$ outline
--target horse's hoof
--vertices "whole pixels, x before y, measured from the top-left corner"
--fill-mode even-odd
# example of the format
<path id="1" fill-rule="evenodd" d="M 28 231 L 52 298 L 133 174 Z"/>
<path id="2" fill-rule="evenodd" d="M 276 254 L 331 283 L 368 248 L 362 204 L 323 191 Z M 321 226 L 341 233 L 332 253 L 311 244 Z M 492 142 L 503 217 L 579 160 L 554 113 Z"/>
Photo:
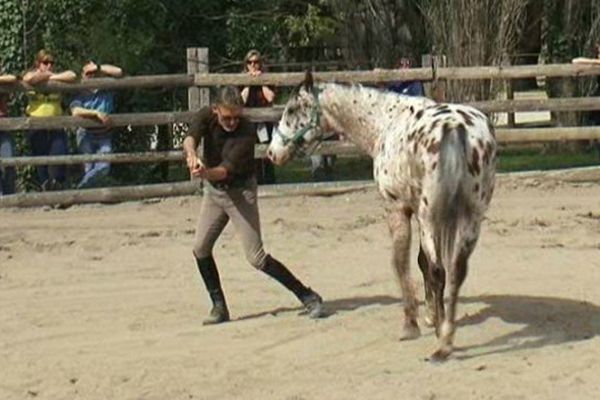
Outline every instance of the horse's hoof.
<path id="1" fill-rule="evenodd" d="M 449 347 L 445 348 L 441 348 L 434 352 L 427 360 L 428 361 L 432 363 L 440 363 L 446 361 L 451 353 L 452 353 L 452 349 Z"/>
<path id="2" fill-rule="evenodd" d="M 401 341 L 413 340 L 418 338 L 421 334 L 419 327 L 415 324 L 406 324 L 403 328 L 402 334 L 400 338 Z"/>

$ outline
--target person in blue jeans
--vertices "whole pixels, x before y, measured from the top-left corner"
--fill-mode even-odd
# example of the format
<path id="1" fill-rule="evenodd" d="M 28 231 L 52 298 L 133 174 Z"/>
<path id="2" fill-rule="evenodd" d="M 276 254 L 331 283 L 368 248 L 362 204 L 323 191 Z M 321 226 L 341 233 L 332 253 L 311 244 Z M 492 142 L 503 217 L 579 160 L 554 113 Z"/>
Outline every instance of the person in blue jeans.
<path id="1" fill-rule="evenodd" d="M 5 167 L 0 169 L 0 195 L 13 194 L 15 191 L 15 185 L 16 173 L 14 167 Z M 13 136 L 9 133 L 0 131 L 0 158 L 10 158 L 14 156 L 15 148 Z M 8 95 L 0 92 L 0 118 L 8 116 L 8 104 L 7 106 Z M 17 80 L 14 75 L 4 74 L 0 76 L 0 84 L 6 84 L 15 82 Z"/>
<path id="2" fill-rule="evenodd" d="M 2 167 L 0 170 L 0 195 L 15 194 L 15 188 L 16 172 L 14 167 Z M 10 158 L 15 156 L 14 151 L 15 147 L 13 138 L 11 134 L 4 132 L 0 132 L 0 158 Z"/>
<path id="3" fill-rule="evenodd" d="M 58 73 L 54 71 L 55 58 L 48 50 L 40 50 L 36 55 L 33 68 L 24 74 L 23 81 L 35 87 L 36 84 L 48 82 L 59 82 L 68 83 L 76 80 L 76 74 L 72 71 L 68 70 Z M 52 130 L 42 129 L 28 131 L 27 136 L 33 156 L 52 156 L 68 154 L 68 146 L 67 135 L 64 129 Z M 27 92 L 28 102 L 26 114 L 31 117 L 54 117 L 63 115 L 62 98 L 59 93 L 46 93 L 41 91 L 31 90 Z M 41 165 L 36 167 L 38 183 L 42 190 L 57 190 L 63 188 L 66 178 L 66 167 L 62 165 Z"/>
<path id="4" fill-rule="evenodd" d="M 95 119 L 102 123 L 103 127 L 93 128 L 77 128 L 77 143 L 79 151 L 84 154 L 103 154 L 112 153 L 112 140 L 110 128 L 111 123 L 109 115 L 114 111 L 114 96 L 112 92 L 94 89 L 79 93 L 70 104 L 71 111 L 73 116 Z M 106 162 L 93 162 L 85 164 L 85 173 L 77 187 L 82 188 L 95 186 L 100 178 L 107 176 L 110 171 L 110 164 Z M 82 68 L 82 80 L 92 79 L 99 76 L 106 76 L 116 78 L 123 76 L 121 68 L 108 64 L 99 64 L 93 61 L 88 61 Z"/>

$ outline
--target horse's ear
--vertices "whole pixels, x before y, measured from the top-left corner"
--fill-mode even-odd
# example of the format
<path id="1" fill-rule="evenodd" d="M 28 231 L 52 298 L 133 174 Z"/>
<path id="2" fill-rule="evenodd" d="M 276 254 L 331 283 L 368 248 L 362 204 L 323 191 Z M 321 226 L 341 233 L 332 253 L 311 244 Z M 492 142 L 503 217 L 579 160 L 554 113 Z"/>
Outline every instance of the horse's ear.
<path id="1" fill-rule="evenodd" d="M 304 82 L 303 85 L 306 91 L 312 91 L 314 83 L 312 72 L 309 70 L 307 70 L 305 76 Z"/>

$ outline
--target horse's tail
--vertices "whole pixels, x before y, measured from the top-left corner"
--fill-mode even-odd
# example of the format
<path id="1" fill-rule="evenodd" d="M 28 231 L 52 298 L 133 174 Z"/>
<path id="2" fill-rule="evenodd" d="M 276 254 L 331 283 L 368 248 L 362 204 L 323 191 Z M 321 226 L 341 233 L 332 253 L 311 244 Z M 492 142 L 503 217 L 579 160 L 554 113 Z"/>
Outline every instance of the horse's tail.
<path id="1" fill-rule="evenodd" d="M 436 251 L 436 258 L 448 272 L 452 262 L 456 259 L 458 248 L 457 238 L 460 219 L 470 214 L 472 206 L 471 200 L 464 185 L 469 181 L 468 158 L 468 149 L 467 134 L 464 124 L 452 127 L 448 124 L 443 127 L 443 134 L 440 145 L 439 173 L 435 198 L 432 202 L 432 212 L 433 234 Z"/>

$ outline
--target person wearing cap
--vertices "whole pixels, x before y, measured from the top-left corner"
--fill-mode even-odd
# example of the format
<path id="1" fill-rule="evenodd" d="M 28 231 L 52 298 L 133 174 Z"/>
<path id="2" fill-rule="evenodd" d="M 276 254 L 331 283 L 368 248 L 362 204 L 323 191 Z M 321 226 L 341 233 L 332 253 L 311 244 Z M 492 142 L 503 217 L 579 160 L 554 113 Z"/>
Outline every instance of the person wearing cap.
<path id="1" fill-rule="evenodd" d="M 26 134 L 33 156 L 53 156 L 64 155 L 68 153 L 68 146 L 67 135 L 64 129 L 33 129 Z M 76 81 L 76 74 L 72 71 L 54 72 L 55 58 L 48 50 L 40 50 L 36 55 L 33 68 L 24 74 L 23 81 L 35 87 L 36 85 L 49 82 L 57 82 L 70 83 Z M 58 93 L 49 93 L 45 91 L 33 89 L 27 92 L 28 102 L 26 114 L 31 117 L 53 117 L 63 115 L 62 96 Z M 42 165 L 36 167 L 37 173 L 37 182 L 42 190 L 58 190 L 64 186 L 66 178 L 66 167 L 62 165 Z"/>
<path id="2" fill-rule="evenodd" d="M 72 101 L 70 105 L 71 112 L 73 116 L 91 119 L 100 122 L 101 126 L 96 127 L 78 128 L 76 134 L 78 150 L 81 154 L 108 154 L 113 152 L 112 142 L 110 114 L 114 112 L 114 94 L 110 91 L 95 89 L 86 89 L 78 94 Z M 110 64 L 101 64 L 89 59 L 82 68 L 82 83 L 98 77 L 120 78 L 123 73 L 121 68 Z M 77 186 L 79 188 L 91 187 L 97 184 L 99 179 L 109 174 L 111 165 L 107 162 L 91 162 L 84 165 L 84 175 Z"/>
<path id="3" fill-rule="evenodd" d="M 203 324 L 215 324 L 228 321 L 230 317 L 213 252 L 214 245 L 227 224 L 231 220 L 244 250 L 246 258 L 251 265 L 277 281 L 293 293 L 305 307 L 311 318 L 322 317 L 322 299 L 317 293 L 302 283 L 279 261 L 265 251 L 262 243 L 257 197 L 257 184 L 255 175 L 254 160 L 255 133 L 253 124 L 241 116 L 243 104 L 239 89 L 228 85 L 221 90 L 214 105 L 202 108 L 196 114 L 183 143 L 184 154 L 191 177 L 205 179 L 204 194 L 194 241 L 193 252 L 197 266 L 213 304 L 209 317 Z M 203 139 L 203 154 L 200 159 L 197 155 L 197 146 Z"/>

